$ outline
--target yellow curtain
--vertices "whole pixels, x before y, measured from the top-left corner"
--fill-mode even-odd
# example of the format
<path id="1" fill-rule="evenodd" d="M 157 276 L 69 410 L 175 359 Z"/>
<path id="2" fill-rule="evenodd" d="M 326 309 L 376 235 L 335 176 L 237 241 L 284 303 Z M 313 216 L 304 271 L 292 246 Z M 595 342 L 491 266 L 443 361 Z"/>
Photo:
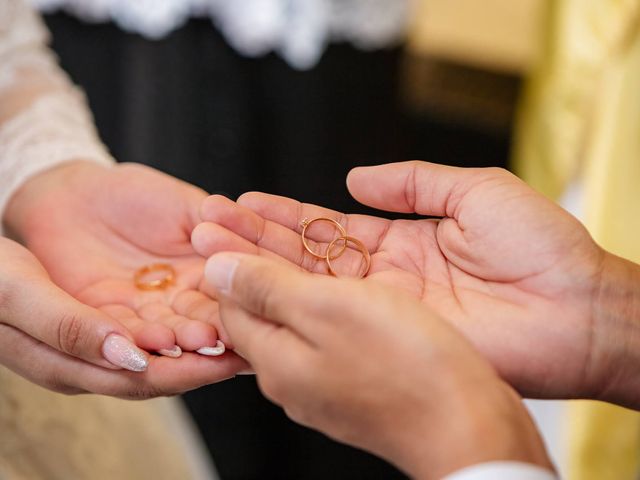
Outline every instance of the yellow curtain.
<path id="1" fill-rule="evenodd" d="M 544 6 L 544 0 L 414 0 L 415 9 L 412 16 L 408 47 L 412 54 L 447 60 L 499 72 L 512 73 L 520 73 L 528 68 L 538 52 L 540 16 Z"/>
<path id="2" fill-rule="evenodd" d="M 571 181 L 577 181 L 583 186 L 583 205 L 586 223 L 595 239 L 608 250 L 640 263 L 640 215 L 636 210 L 640 202 L 640 0 L 548 0 L 548 6 L 544 52 L 535 67 L 522 105 L 514 157 L 517 172 L 536 188 L 557 199 Z M 569 410 L 568 469 L 571 480 L 630 480 L 638 478 L 640 454 L 640 414 L 628 410 L 595 402 L 574 402 Z"/>

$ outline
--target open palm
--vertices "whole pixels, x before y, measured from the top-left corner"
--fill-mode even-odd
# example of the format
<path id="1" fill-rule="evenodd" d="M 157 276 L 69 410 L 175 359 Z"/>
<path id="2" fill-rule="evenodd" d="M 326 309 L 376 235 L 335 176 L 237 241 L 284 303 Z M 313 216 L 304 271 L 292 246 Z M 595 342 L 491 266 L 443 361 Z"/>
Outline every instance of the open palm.
<path id="1" fill-rule="evenodd" d="M 393 221 L 371 216 L 347 215 L 281 197 L 255 193 L 243 195 L 236 204 L 220 197 L 209 197 L 202 210 L 203 223 L 194 231 L 193 242 L 198 253 L 206 255 L 222 250 L 238 250 L 281 258 L 313 273 L 327 273 L 326 264 L 310 255 L 303 249 L 300 236 L 301 220 L 328 217 L 340 222 L 349 234 L 363 241 L 372 255 L 371 269 L 365 281 L 380 282 L 409 291 L 462 330 L 493 363 L 502 375 L 524 394 L 539 396 L 566 396 L 593 386 L 600 377 L 589 363 L 592 347 L 591 302 L 596 289 L 602 252 L 577 220 L 508 173 L 497 169 L 458 169 L 419 162 L 409 162 L 356 170 L 349 177 L 349 190 L 361 203 L 387 211 L 410 212 L 440 217 L 435 219 Z M 361 266 L 361 256 L 350 248 L 338 261 L 342 272 L 355 274 Z M 336 235 L 330 228 L 318 228 L 308 236 L 318 244 L 313 247 L 321 252 Z"/>
<path id="2" fill-rule="evenodd" d="M 137 165 L 119 165 L 109 169 L 78 162 L 36 177 L 25 186 L 14 203 L 20 206 L 11 214 L 18 219 L 14 224 L 15 232 L 42 263 L 55 283 L 86 304 L 98 308 L 123 323 L 132 333 L 138 345 L 148 350 L 170 350 L 177 345 L 184 351 L 214 352 L 218 338 L 218 304 L 200 290 L 204 261 L 193 250 L 190 243 L 191 230 L 197 222 L 198 205 L 206 195 L 198 189 L 151 169 Z M 141 291 L 133 283 L 134 272 L 140 267 L 157 262 L 169 263 L 176 270 L 175 285 L 161 291 Z M 205 383 L 216 379 L 209 363 Z M 185 361 L 195 361 L 204 366 L 196 355 L 185 355 Z M 223 374 L 225 378 L 232 374 L 227 367 Z"/>

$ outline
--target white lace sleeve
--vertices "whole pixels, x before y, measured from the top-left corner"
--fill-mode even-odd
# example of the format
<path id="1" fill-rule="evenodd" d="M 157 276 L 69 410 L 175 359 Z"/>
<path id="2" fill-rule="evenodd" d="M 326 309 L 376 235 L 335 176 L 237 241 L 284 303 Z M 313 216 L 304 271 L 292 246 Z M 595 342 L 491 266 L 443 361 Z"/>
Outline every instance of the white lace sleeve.
<path id="1" fill-rule="evenodd" d="M 83 93 L 73 85 L 57 64 L 55 56 L 47 47 L 48 33 L 37 14 L 22 0 L 0 0 L 0 219 L 11 195 L 30 177 L 63 162 L 78 159 L 92 160 L 110 165 L 113 161 L 97 135 Z"/>

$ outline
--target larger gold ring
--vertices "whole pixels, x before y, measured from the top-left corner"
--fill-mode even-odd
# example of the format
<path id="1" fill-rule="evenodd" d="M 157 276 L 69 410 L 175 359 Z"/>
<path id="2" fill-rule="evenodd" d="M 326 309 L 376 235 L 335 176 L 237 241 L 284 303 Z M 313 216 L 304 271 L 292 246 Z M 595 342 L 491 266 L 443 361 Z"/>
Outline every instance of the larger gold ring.
<path id="1" fill-rule="evenodd" d="M 329 247 L 325 254 L 320 254 L 312 250 L 307 242 L 306 235 L 307 229 L 315 222 L 324 221 L 334 225 L 340 233 L 340 238 L 344 238 L 347 236 L 346 231 L 338 221 L 329 218 L 321 217 L 320 218 L 316 218 L 310 221 L 307 219 L 302 220 L 300 224 L 303 228 L 301 233 L 303 246 L 310 254 L 319 259 L 324 259 L 328 258 L 329 252 Z M 337 258 L 343 254 L 347 247 L 346 242 L 343 247 L 336 255 L 332 256 L 332 259 Z M 331 243 L 335 243 L 335 239 L 334 241 Z"/>
<path id="2" fill-rule="evenodd" d="M 134 282 L 136 287 L 141 290 L 162 290 L 173 284 L 175 281 L 176 274 L 174 269 L 171 265 L 163 263 L 156 263 L 141 268 L 134 273 Z M 155 272 L 163 272 L 165 273 L 164 277 L 147 280 L 144 278 Z"/>
<path id="3" fill-rule="evenodd" d="M 338 241 L 343 241 L 344 245 L 341 251 L 344 252 L 349 242 L 354 243 L 363 256 L 365 263 L 365 269 L 359 274 L 359 278 L 365 278 L 369 271 L 371 266 L 371 256 L 364 243 L 357 238 L 345 235 L 334 240 L 330 243 L 327 249 L 327 254 L 325 258 L 329 271 L 332 275 L 336 277 L 338 276 L 334 270 L 331 261 L 337 258 L 341 255 L 331 257 L 330 253 Z"/>

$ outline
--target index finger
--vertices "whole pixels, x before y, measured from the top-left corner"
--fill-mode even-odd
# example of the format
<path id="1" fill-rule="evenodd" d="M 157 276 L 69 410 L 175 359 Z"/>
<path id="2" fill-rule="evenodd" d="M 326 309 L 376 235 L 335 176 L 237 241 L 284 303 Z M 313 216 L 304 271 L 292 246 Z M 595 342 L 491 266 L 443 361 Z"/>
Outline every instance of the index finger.
<path id="1" fill-rule="evenodd" d="M 203 221 L 213 222 L 231 231 L 261 248 L 274 252 L 300 266 L 304 266 L 304 250 L 301 243 L 302 221 L 320 218 L 328 218 L 337 222 L 351 235 L 360 239 L 371 253 L 376 252 L 390 224 L 390 220 L 364 215 L 347 215 L 337 211 L 279 196 L 253 192 L 242 195 L 236 203 L 219 196 L 209 197 L 203 204 L 201 211 Z M 335 227 L 319 225 L 308 229 L 306 235 L 312 247 L 316 247 L 322 252 L 335 237 Z"/>

